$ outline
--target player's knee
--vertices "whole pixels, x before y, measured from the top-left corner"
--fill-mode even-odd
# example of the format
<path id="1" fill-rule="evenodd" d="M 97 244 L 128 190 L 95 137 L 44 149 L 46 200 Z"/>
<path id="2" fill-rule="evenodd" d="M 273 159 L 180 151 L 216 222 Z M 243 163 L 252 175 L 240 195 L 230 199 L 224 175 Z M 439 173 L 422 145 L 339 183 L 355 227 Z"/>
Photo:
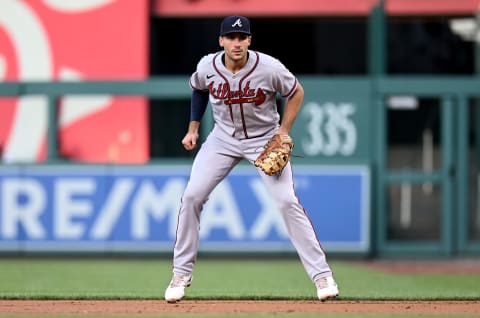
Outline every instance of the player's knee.
<path id="1" fill-rule="evenodd" d="M 188 206 L 192 206 L 201 207 L 204 203 L 206 200 L 202 197 L 195 193 L 194 193 L 187 191 L 186 191 L 182 197 L 182 205 Z"/>
<path id="2" fill-rule="evenodd" d="M 287 197 L 278 198 L 277 200 L 277 204 L 281 212 L 282 211 L 288 211 L 296 208 L 297 204 L 298 205 L 296 201 L 286 196 Z"/>

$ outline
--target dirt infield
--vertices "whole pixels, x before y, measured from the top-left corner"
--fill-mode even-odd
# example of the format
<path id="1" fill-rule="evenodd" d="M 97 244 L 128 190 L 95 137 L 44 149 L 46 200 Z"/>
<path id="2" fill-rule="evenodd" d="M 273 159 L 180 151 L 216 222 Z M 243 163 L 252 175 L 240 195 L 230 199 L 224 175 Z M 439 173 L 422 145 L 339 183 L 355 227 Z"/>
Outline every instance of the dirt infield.
<path id="1" fill-rule="evenodd" d="M 93 301 L 59 300 L 55 301 L 49 300 L 40 301 L 24 300 L 0 300 L 0 315 L 130 315 L 156 315 L 179 314 L 272 314 L 305 313 L 312 314 L 316 313 L 331 314 L 339 313 L 348 314 L 412 314 L 435 315 L 480 315 L 480 301 L 347 301 L 335 300 L 322 303 L 318 301 L 190 301 L 186 300 L 175 304 L 168 304 L 163 301 L 147 300 L 143 301 L 131 300 Z"/>

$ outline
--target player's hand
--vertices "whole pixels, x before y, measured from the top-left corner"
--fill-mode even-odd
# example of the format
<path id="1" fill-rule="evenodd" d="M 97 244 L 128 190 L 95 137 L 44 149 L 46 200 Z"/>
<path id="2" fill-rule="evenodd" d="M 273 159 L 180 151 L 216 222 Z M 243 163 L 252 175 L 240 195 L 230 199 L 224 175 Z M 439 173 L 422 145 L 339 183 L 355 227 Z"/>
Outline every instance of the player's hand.
<path id="1" fill-rule="evenodd" d="M 183 145 L 186 150 L 191 150 L 195 148 L 196 146 L 197 141 L 199 137 L 198 133 L 187 132 L 187 133 L 183 139 L 182 142 Z"/>

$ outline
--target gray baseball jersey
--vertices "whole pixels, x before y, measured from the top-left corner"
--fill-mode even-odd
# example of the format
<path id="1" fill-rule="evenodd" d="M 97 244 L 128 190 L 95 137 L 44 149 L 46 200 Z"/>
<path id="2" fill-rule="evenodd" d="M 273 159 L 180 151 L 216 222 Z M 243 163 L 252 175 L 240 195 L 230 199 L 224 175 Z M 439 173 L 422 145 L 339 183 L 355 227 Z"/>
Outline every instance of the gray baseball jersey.
<path id="1" fill-rule="evenodd" d="M 250 50 L 247 63 L 235 74 L 226 69 L 222 61 L 223 51 L 205 56 L 198 64 L 196 72 L 190 77 L 190 86 L 195 90 L 209 90 L 209 100 L 213 110 L 215 126 L 201 147 L 194 160 L 189 181 L 183 195 L 177 223 L 177 234 L 174 250 L 173 273 L 187 275 L 192 274 L 199 245 L 199 233 L 200 217 L 203 206 L 212 191 L 242 159 L 253 162 L 262 151 L 265 144 L 279 128 L 279 115 L 276 103 L 276 92 L 287 98 L 294 93 L 298 85 L 297 79 L 283 64 L 273 57 Z M 312 225 L 304 209 L 299 202 L 294 189 L 291 166 L 289 162 L 280 176 L 268 176 L 256 168 L 275 201 L 284 221 L 291 240 L 310 278 L 314 281 L 319 278 L 331 276 L 332 273 Z"/>
<path id="2" fill-rule="evenodd" d="M 282 97 L 289 97 L 295 90 L 297 86 L 297 79 L 280 61 L 268 55 L 254 51 L 249 51 L 249 58 L 246 64 L 238 73 L 232 74 L 222 62 L 222 52 L 208 55 L 202 58 L 198 64 L 197 71 L 190 77 L 190 86 L 197 90 L 210 90 L 210 103 L 212 107 L 215 124 L 226 133 L 238 139 L 255 138 L 272 132 L 278 127 L 279 115 L 276 102 L 276 92 L 280 93 Z"/>

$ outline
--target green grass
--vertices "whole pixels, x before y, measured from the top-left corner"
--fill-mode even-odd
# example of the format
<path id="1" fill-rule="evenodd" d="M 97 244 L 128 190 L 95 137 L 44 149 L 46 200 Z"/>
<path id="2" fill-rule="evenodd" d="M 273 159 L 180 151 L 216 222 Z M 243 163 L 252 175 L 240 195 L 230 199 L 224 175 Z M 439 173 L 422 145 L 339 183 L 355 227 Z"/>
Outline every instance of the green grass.
<path id="1" fill-rule="evenodd" d="M 0 259 L 0 298 L 7 299 L 162 299 L 164 290 L 171 277 L 171 259 L 148 260 L 110 259 L 34 259 Z M 295 259 L 285 260 L 217 260 L 200 258 L 195 271 L 193 283 L 187 294 L 190 299 L 315 299 L 315 288 L 308 278 L 299 260 Z M 450 275 L 439 274 L 413 275 L 384 273 L 355 265 L 345 261 L 330 261 L 340 288 L 341 299 L 352 300 L 400 300 L 404 299 L 425 300 L 455 299 L 480 300 L 480 274 Z"/>

